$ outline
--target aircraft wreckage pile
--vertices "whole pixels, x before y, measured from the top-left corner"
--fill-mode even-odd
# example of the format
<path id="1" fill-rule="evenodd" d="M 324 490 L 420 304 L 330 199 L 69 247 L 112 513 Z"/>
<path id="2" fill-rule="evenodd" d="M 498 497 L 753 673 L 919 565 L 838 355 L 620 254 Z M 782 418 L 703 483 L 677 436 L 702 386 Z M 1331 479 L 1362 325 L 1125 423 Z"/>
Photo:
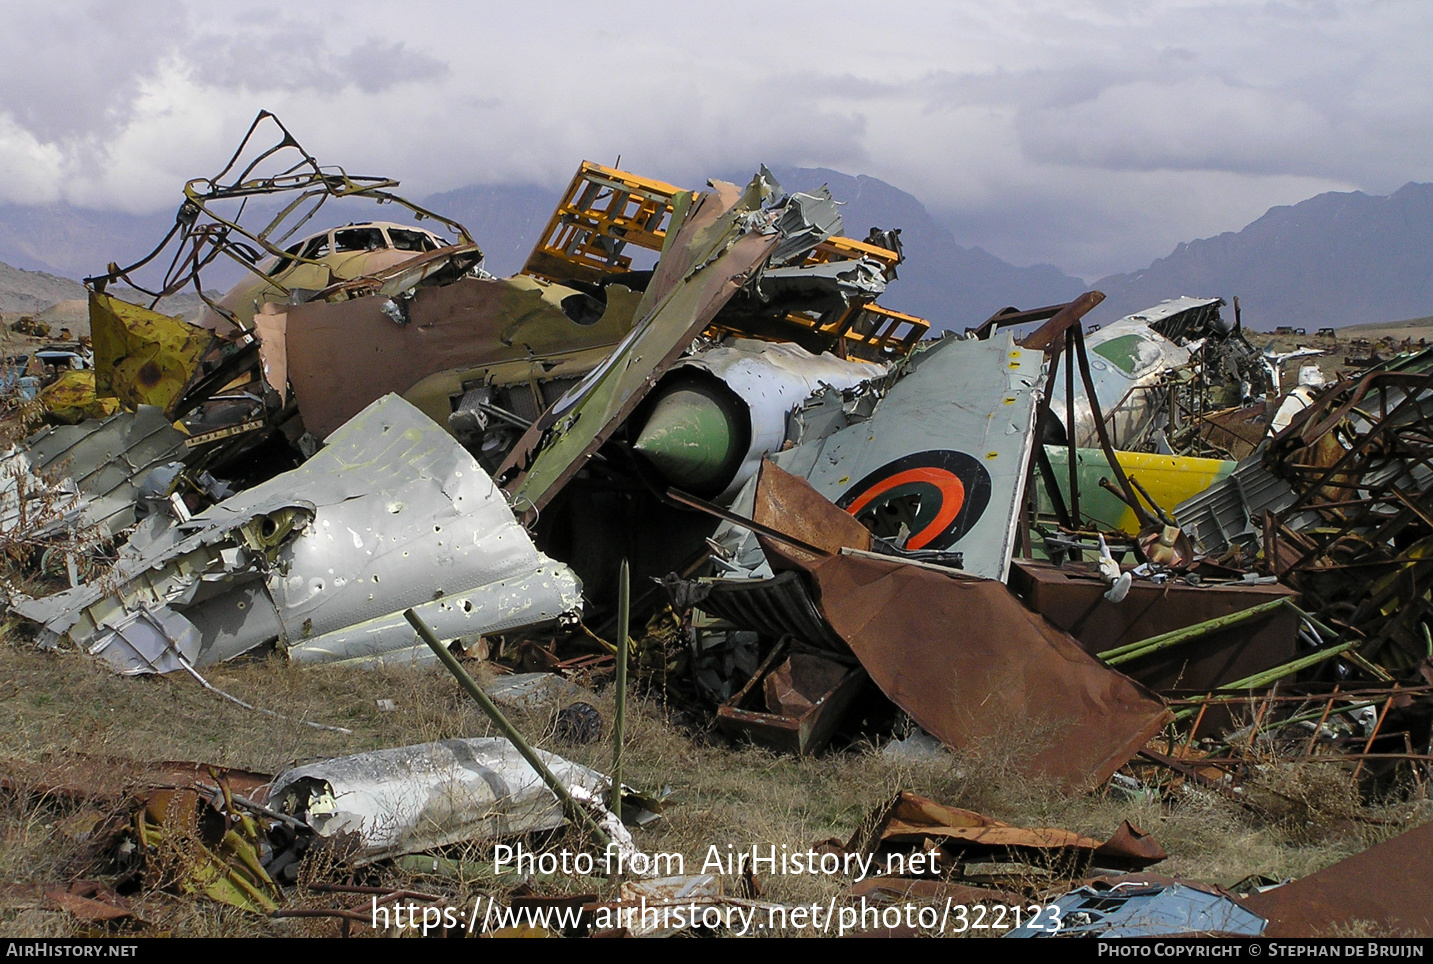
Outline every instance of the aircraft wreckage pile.
<path id="1" fill-rule="evenodd" d="M 576 684 L 658 665 L 652 678 L 730 735 L 800 754 L 819 753 L 879 704 L 912 719 L 930 743 L 972 749 L 1014 724 L 1049 734 L 1027 771 L 1081 792 L 1110 785 L 1233 796 L 1259 763 L 1344 764 L 1370 793 L 1424 785 L 1433 717 L 1433 351 L 1404 355 L 1327 386 L 1310 370 L 1285 394 L 1278 359 L 1254 350 L 1218 299 L 1179 298 L 1087 333 L 1081 320 L 1102 294 L 1033 310 L 1005 309 L 974 330 L 927 339 L 929 323 L 877 304 L 903 258 L 898 230 L 848 238 L 829 193 L 785 193 L 764 168 L 743 188 L 715 181 L 699 193 L 584 162 L 519 275 L 493 278 L 464 228 L 392 195 L 395 182 L 321 169 L 285 130 L 270 150 L 254 147 L 276 119 L 264 114 L 221 174 L 190 182 L 173 231 L 148 259 L 89 280 L 94 370 L 72 373 L 47 425 L 9 453 L 0 527 L 70 576 L 69 589 L 8 601 L 42 648 L 85 651 L 121 674 L 184 673 L 275 650 L 295 662 L 381 666 L 442 660 L 508 734 L 331 759 L 273 777 L 205 769 L 163 774 L 124 831 L 132 861 L 181 822 L 219 813 L 233 830 L 194 866 L 189 884 L 215 899 L 279 916 L 298 861 L 313 847 L 339 847 L 358 865 L 576 821 L 606 848 L 635 854 L 629 824 L 656 807 L 610 777 L 532 748 L 505 722 L 499 705 L 571 701 Z M 1007 900 L 958 876 L 970 853 L 1066 859 L 1092 882 L 1069 892 L 1008 898 L 1053 900 L 1092 934 L 1296 932 L 1316 911 L 1429 931 L 1430 825 L 1304 880 L 1251 896 L 1138 873 L 1165 853 L 1130 826 L 1105 843 L 1061 831 L 1022 829 L 902 793 L 833 853 L 932 853 L 932 871 L 859 882 L 852 892 Z M 374 220 L 294 238 L 319 206 L 338 197 L 395 203 L 454 234 Z M 663 897 L 729 907 L 761 904 L 694 879 L 626 882 L 620 904 Z M 217 300 L 200 285 L 200 270 L 223 254 L 250 268 L 248 278 Z M 489 695 L 465 676 L 460 657 L 547 672 L 502 677 Z M 155 310 L 161 298 L 192 285 L 209 307 L 191 322 Z M 1408 879 L 1369 900 L 1368 865 Z M 96 544 L 121 546 L 110 564 L 86 582 Z M 108 292 L 119 281 L 153 300 L 140 306 Z M 114 908 L 115 893 L 68 896 Z"/>

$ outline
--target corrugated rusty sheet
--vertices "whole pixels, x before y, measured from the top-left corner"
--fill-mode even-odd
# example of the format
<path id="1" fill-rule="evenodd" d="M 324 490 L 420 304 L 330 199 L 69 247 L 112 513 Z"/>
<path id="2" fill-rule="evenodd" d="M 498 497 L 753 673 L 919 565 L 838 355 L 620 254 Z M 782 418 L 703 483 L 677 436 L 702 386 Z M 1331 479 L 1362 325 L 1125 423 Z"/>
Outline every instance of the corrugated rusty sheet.
<path id="1" fill-rule="evenodd" d="M 1382 930 L 1425 936 L 1433 933 L 1433 823 L 1428 823 L 1283 887 L 1242 898 L 1240 904 L 1270 921 L 1264 937 L 1307 937 L 1328 934 L 1360 922 L 1371 922 Z"/>
<path id="2" fill-rule="evenodd" d="M 1003 583 L 922 569 L 896 562 L 844 555 L 825 558 L 809 567 L 825 619 L 846 641 L 878 686 L 923 728 L 952 747 L 965 748 L 1021 738 L 1031 740 L 1027 770 L 1073 787 L 1097 786 L 1134 755 L 1171 718 L 1163 703 L 1140 684 L 1106 667 L 1085 652 L 1074 639 L 1024 607 Z"/>
<path id="3" fill-rule="evenodd" d="M 845 642 L 826 624 L 806 587 L 803 577 L 795 572 L 783 572 L 770 579 L 720 579 L 702 582 L 711 589 L 699 604 L 702 610 L 774 639 L 789 634 L 810 645 L 842 653 L 849 652 Z"/>

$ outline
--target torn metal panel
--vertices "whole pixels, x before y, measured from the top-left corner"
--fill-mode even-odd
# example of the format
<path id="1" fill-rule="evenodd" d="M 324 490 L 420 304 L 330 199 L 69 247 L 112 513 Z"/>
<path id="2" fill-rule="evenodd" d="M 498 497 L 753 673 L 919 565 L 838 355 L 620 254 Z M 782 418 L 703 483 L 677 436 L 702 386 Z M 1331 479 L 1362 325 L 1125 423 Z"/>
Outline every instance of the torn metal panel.
<path id="1" fill-rule="evenodd" d="M 394 300 L 380 294 L 337 302 L 314 302 L 289 307 L 283 322 L 287 371 L 307 428 L 318 436 L 329 433 L 376 398 L 388 393 L 405 394 L 436 373 L 452 373 L 441 392 L 426 390 L 414 403 L 444 427 L 463 391 L 489 383 L 486 368 L 516 363 L 513 380 L 524 386 L 532 376 L 586 350 L 599 349 L 587 364 L 593 367 L 630 329 L 637 296 L 621 286 L 608 286 L 605 303 L 573 289 L 521 277 L 510 279 L 462 279 L 443 286 L 419 288 L 401 307 L 406 324 L 398 324 L 384 308 Z"/>
<path id="2" fill-rule="evenodd" d="M 1433 890 L 1433 823 L 1428 823 L 1374 846 L 1354 856 L 1288 884 L 1240 898 L 1242 906 L 1268 919 L 1267 937 L 1309 937 L 1330 934 L 1370 923 L 1382 930 L 1406 932 L 1425 936 L 1433 932 L 1433 903 L 1428 899 Z"/>
<path id="3" fill-rule="evenodd" d="M 1234 471 L 1235 463 L 1224 460 L 1117 451 L 1116 458 L 1127 477 L 1137 480 L 1158 507 L 1167 511 L 1219 483 Z M 1101 529 L 1122 531 L 1130 535 L 1139 535 L 1144 525 L 1131 507 L 1099 483 L 1102 478 L 1113 478 L 1109 463 L 1102 449 L 1076 449 L 1077 477 L 1081 523 L 1093 522 Z M 1070 506 L 1069 449 L 1063 446 L 1047 445 L 1043 448 L 1051 466 L 1064 504 Z M 1040 513 L 1053 516 L 1054 508 L 1045 487 L 1043 475 L 1036 476 Z"/>
<path id="4" fill-rule="evenodd" d="M 864 556 L 837 555 L 824 558 L 809 567 L 825 620 L 839 633 L 883 692 L 925 729 L 955 749 L 1028 741 L 1021 753 L 1023 768 L 1071 787 L 1099 785 L 1143 747 L 1171 718 L 1163 704 L 1141 685 L 1099 663 L 1072 638 L 1030 611 L 999 581 L 938 572 Z"/>
<path id="5" fill-rule="evenodd" d="M 512 743 L 499 737 L 449 740 L 359 754 L 290 769 L 275 778 L 269 805 L 306 821 L 321 837 L 356 834 L 361 844 L 356 863 L 361 864 L 457 843 L 558 828 L 567 822 L 557 798 Z M 552 754 L 536 751 L 544 764 L 568 789 L 581 788 L 597 798 L 608 790 L 608 777 Z"/>
<path id="6" fill-rule="evenodd" d="M 548 410 L 518 443 L 496 474 L 515 501 L 540 510 L 595 452 L 643 398 L 657 380 L 773 251 L 780 238 L 769 225 L 781 213 L 761 210 L 767 186 L 758 177 L 744 193 L 728 183 L 714 182 L 712 190 L 696 198 L 683 191 L 674 198 L 676 230 L 668 233 L 662 257 L 638 307 L 635 327 L 605 362 Z"/>
<path id="7" fill-rule="evenodd" d="M 1190 351 L 1155 331 L 1140 316 L 1131 316 L 1108 325 L 1085 337 L 1090 356 L 1091 375 L 1099 408 L 1109 424 L 1112 441 L 1119 448 L 1135 448 L 1160 413 L 1168 394 L 1162 386 L 1167 372 L 1187 366 L 1192 358 Z M 1081 446 L 1093 446 L 1098 440 L 1092 410 L 1084 393 L 1077 394 L 1073 413 L 1067 412 L 1063 392 L 1053 392 L 1050 402 L 1050 411 Z"/>
<path id="8" fill-rule="evenodd" d="M 46 427 L 29 437 L 23 445 L 27 456 L 37 471 L 72 479 L 84 500 L 83 511 L 73 520 L 79 525 L 96 525 L 110 536 L 134 524 L 140 483 L 154 469 L 183 457 L 185 435 L 171 425 L 159 408 L 142 404 L 133 412 L 119 412 L 101 421 L 87 420 L 76 425 Z"/>
<path id="9" fill-rule="evenodd" d="M 774 305 L 799 304 L 806 310 L 821 313 L 840 310 L 857 301 L 872 301 L 885 291 L 886 281 L 882 264 L 868 259 L 853 261 L 841 261 L 819 264 L 765 269 L 756 284 L 755 291 L 765 302 Z"/>
<path id="10" fill-rule="evenodd" d="M 737 338 L 701 348 L 672 366 L 648 398 L 640 428 L 633 428 L 633 449 L 653 463 L 669 483 L 699 495 L 715 497 L 719 502 L 728 501 L 757 470 L 766 455 L 778 451 L 789 436 L 789 417 L 812 395 L 824 388 L 847 390 L 886 372 L 886 365 L 839 359 L 829 353 L 816 355 L 795 345 Z"/>
<path id="11" fill-rule="evenodd" d="M 1142 869 L 1166 859 L 1167 853 L 1151 838 L 1125 822 L 1104 842 L 1059 828 L 1019 828 L 973 811 L 950 807 L 908 791 L 901 791 L 889 802 L 871 814 L 845 845 L 845 853 L 876 857 L 875 866 L 888 868 L 888 855 L 925 851 L 935 856 L 925 867 L 938 873 L 970 860 L 1020 861 L 1046 867 L 1051 861 L 1061 861 L 1074 870 L 1092 865 L 1117 869 Z"/>
<path id="12" fill-rule="evenodd" d="M 64 371 L 50 384 L 41 389 L 38 398 L 45 409 L 47 421 L 76 424 L 85 419 L 102 419 L 114 414 L 120 409 L 116 398 L 99 398 L 95 389 L 95 373 L 92 369 Z"/>
<path id="13" fill-rule="evenodd" d="M 489 478 L 468 453 L 430 419 L 395 395 L 371 405 L 328 439 L 326 447 L 300 467 L 243 492 L 164 530 L 155 523 L 135 536 L 111 573 L 96 583 L 15 606 L 18 613 L 42 623 L 41 642 L 53 646 L 63 639 L 92 650 L 105 648 L 142 608 L 169 628 L 187 620 L 198 632 L 201 645 L 191 661 L 200 667 L 276 641 L 297 661 L 374 663 L 431 659 L 431 654 L 401 614 L 413 606 L 442 639 L 465 638 L 553 622 L 581 609 L 581 587 L 572 571 L 538 552 Z"/>
<path id="14" fill-rule="evenodd" d="M 284 310 L 266 302 L 252 317 L 252 322 L 259 341 L 260 368 L 265 382 L 278 394 L 281 402 L 288 402 L 287 316 Z"/>
<path id="15" fill-rule="evenodd" d="M 1255 557 L 1262 543 L 1264 512 L 1279 513 L 1294 502 L 1296 494 L 1287 482 L 1269 471 L 1263 464 L 1262 448 L 1235 466 L 1232 471 L 1203 491 L 1188 497 L 1173 507 L 1172 514 L 1198 551 L 1215 556 L 1223 555 L 1231 546 L 1237 546 L 1249 559 Z M 1318 516 L 1305 512 L 1296 524 L 1301 527 L 1318 523 Z"/>
<path id="16" fill-rule="evenodd" d="M 1170 881 L 1165 883 L 1118 879 L 1111 882 L 1098 882 L 1048 900 L 1044 911 L 1002 936 L 1017 938 L 1064 937 L 1137 938 L 1192 936 L 1259 936 L 1264 930 L 1266 921 L 1226 895 L 1210 887 Z"/>
<path id="17" fill-rule="evenodd" d="M 753 522 L 792 537 L 828 555 L 845 549 L 869 551 L 874 543 L 871 531 L 853 516 L 832 511 L 832 504 L 803 479 L 768 461 L 763 463 L 757 479 L 752 514 Z M 775 569 L 785 570 L 815 562 L 819 557 L 804 549 L 769 538 L 761 539 L 763 551 Z"/>
<path id="18" fill-rule="evenodd" d="M 1143 323 L 1165 337 L 1174 340 L 1203 337 L 1209 334 L 1228 334 L 1235 327 L 1219 315 L 1217 309 L 1226 304 L 1221 298 L 1201 298 L 1182 296 L 1177 298 L 1167 299 L 1156 305 L 1121 319 Z"/>
<path id="19" fill-rule="evenodd" d="M 118 398 L 125 407 L 132 409 L 140 405 L 153 405 L 172 417 L 185 390 L 195 378 L 201 360 L 215 342 L 209 331 L 141 306 L 131 304 L 96 291 L 90 291 L 89 308 L 95 356 L 96 393 L 101 396 Z"/>
<path id="20" fill-rule="evenodd" d="M 1034 444 L 1034 421 L 1042 378 L 1042 355 L 1017 347 L 1010 332 L 1001 332 L 986 341 L 964 340 L 949 336 L 915 353 L 868 418 L 773 456 L 775 464 L 807 479 L 817 491 L 863 521 L 877 536 L 896 537 L 904 524 L 909 532 L 908 549 L 960 550 L 967 573 L 1002 581 L 1007 574 L 1023 500 L 1029 458 Z"/>

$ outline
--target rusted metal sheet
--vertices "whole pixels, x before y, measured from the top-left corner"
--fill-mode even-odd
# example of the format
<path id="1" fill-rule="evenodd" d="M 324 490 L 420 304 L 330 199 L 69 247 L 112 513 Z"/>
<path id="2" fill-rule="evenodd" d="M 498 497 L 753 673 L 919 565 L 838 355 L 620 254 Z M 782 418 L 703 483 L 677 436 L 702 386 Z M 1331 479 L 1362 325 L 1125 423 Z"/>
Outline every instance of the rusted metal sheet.
<path id="1" fill-rule="evenodd" d="M 62 758 L 37 763 L 13 758 L 0 759 L 0 789 L 22 794 L 59 797 L 67 800 L 97 803 L 117 803 L 141 788 L 192 785 L 197 782 L 211 785 L 221 779 L 231 790 L 259 803 L 265 802 L 273 775 L 197 762 L 172 761 L 150 762 L 118 757 L 69 752 Z"/>
<path id="2" fill-rule="evenodd" d="M 494 280 L 465 278 L 447 285 L 419 288 L 403 307 L 406 324 L 399 324 L 385 307 L 395 300 L 378 294 L 339 302 L 316 302 L 289 307 L 283 324 L 288 374 L 308 430 L 321 438 L 377 398 L 388 393 L 403 394 L 434 372 L 458 371 L 532 359 L 554 361 L 582 350 L 614 346 L 629 329 L 637 297 L 619 285 L 608 288 L 606 309 L 594 324 L 580 324 L 563 311 L 562 300 L 579 292 L 527 278 Z M 446 396 L 441 399 L 443 411 L 419 405 L 428 415 L 446 427 L 452 404 Z M 461 395 L 461 379 L 452 387 Z M 264 315 L 255 321 L 269 325 Z"/>
<path id="3" fill-rule="evenodd" d="M 774 667 L 778 657 L 785 654 L 785 647 L 777 647 L 739 693 L 717 709 L 717 726 L 732 736 L 745 735 L 759 743 L 799 755 L 816 754 L 828 744 L 867 676 L 862 669 L 809 654 L 794 653 Z"/>
<path id="4" fill-rule="evenodd" d="M 1268 431 L 1274 403 L 1263 401 L 1247 406 L 1208 413 L 1198 417 L 1200 436 L 1204 442 L 1225 453 L 1230 459 L 1241 460 L 1253 453 Z"/>
<path id="5" fill-rule="evenodd" d="M 947 806 L 905 790 L 870 816 L 845 845 L 846 854 L 875 855 L 875 867 L 886 869 L 888 855 L 918 851 L 935 852 L 937 865 L 926 869 L 938 872 L 970 860 L 1016 860 L 1043 866 L 1061 860 L 1075 870 L 1093 865 L 1113 869 L 1142 869 L 1164 860 L 1168 854 L 1151 838 L 1124 821 L 1106 842 L 1057 828 L 1019 828 L 973 811 Z"/>
<path id="6" fill-rule="evenodd" d="M 770 461 L 764 461 L 758 475 L 752 520 L 832 554 L 846 548 L 868 551 L 872 545 L 872 533 L 851 514 L 832 511 L 832 503 L 804 479 L 782 469 Z M 763 538 L 762 548 L 777 570 L 799 567 L 815 561 L 818 557 L 793 545 Z"/>
<path id="7" fill-rule="evenodd" d="M 495 474 L 513 499 L 539 511 L 588 460 L 653 387 L 658 376 L 672 364 L 773 251 L 781 239 L 777 232 L 759 233 L 749 220 L 759 209 L 765 183 L 759 176 L 744 192 L 725 182 L 713 182 L 713 190 L 696 198 L 684 191 L 674 196 L 672 222 L 677 228 L 668 234 L 660 262 L 636 312 L 635 327 L 606 361 L 547 411 L 519 441 Z"/>
<path id="8" fill-rule="evenodd" d="M 1292 883 L 1240 899 L 1244 907 L 1270 920 L 1265 937 L 1307 937 L 1332 934 L 1369 921 L 1382 931 L 1425 936 L 1433 933 L 1433 850 L 1433 823 L 1428 823 Z"/>
<path id="9" fill-rule="evenodd" d="M 1195 587 L 1174 580 L 1159 585 L 1136 579 L 1126 597 L 1116 605 L 1103 596 L 1107 587 L 1094 568 L 1072 564 L 1059 568 L 1047 564 L 1021 560 L 1012 567 L 1010 586 L 1034 611 L 1074 637 L 1090 653 L 1102 652 L 1281 598 L 1296 598 L 1297 593 L 1281 585 L 1215 585 Z M 1298 615 L 1288 608 L 1280 608 L 1257 622 L 1239 624 L 1183 645 L 1153 653 L 1121 667 L 1121 671 L 1153 689 L 1210 690 L 1288 661 L 1297 656 Z"/>
<path id="10" fill-rule="evenodd" d="M 809 566 L 825 620 L 842 636 L 882 691 L 912 716 L 921 727 L 956 749 L 1022 740 L 1025 769 L 1072 787 L 1097 786 L 1128 760 L 1171 718 L 1163 704 L 1140 684 L 1098 663 L 1073 638 L 1028 610 L 1001 582 L 938 572 L 872 558 L 842 555 L 825 558 Z"/>

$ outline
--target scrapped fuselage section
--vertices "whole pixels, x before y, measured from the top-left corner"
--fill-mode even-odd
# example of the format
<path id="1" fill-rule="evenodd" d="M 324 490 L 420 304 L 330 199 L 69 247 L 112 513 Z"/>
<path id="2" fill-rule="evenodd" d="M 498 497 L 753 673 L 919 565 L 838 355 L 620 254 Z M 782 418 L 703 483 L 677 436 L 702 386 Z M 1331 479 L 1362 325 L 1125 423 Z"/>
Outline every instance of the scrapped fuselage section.
<path id="1" fill-rule="evenodd" d="M 134 535 L 111 573 L 68 592 L 16 604 L 15 611 L 43 625 L 41 643 L 79 645 L 123 673 L 150 673 L 210 665 L 265 646 L 278 645 L 295 661 L 381 663 L 432 658 L 401 614 L 411 606 L 446 639 L 475 639 L 486 633 L 550 625 L 581 612 L 581 585 L 569 568 L 539 553 L 486 473 L 447 433 L 403 400 L 389 395 L 368 407 L 330 437 L 322 451 L 299 467 L 183 520 L 154 516 Z"/>

